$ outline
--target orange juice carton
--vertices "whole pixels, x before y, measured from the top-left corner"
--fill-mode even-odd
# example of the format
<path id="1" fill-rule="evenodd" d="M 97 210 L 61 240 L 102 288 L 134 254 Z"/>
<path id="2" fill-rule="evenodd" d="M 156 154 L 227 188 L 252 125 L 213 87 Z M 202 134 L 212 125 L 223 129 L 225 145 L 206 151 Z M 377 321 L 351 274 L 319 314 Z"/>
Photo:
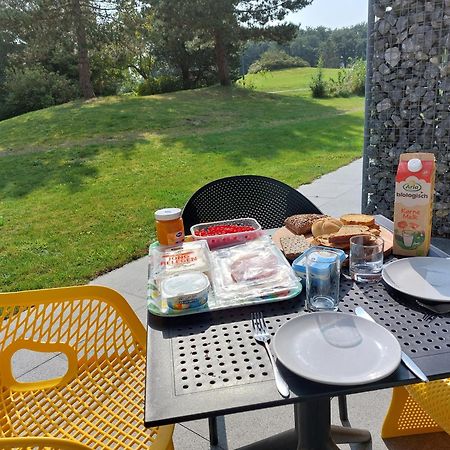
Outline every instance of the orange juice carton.
<path id="1" fill-rule="evenodd" d="M 433 153 L 406 153 L 401 155 L 398 167 L 395 183 L 394 226 L 394 232 L 393 253 L 397 255 L 414 256 L 426 256 L 429 250 L 431 237 L 435 168 L 435 159 Z"/>

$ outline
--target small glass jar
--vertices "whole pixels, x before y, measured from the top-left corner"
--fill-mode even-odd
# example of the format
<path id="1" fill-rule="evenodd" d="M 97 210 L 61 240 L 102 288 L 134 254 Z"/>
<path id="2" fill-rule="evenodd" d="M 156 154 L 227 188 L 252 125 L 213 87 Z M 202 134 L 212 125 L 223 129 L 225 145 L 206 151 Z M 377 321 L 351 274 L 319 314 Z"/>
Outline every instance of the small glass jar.
<path id="1" fill-rule="evenodd" d="M 184 228 L 183 221 L 181 216 L 182 212 L 180 208 L 164 208 L 166 209 L 157 210 L 155 213 L 157 238 L 160 245 L 165 245 L 169 246 L 182 244 L 184 240 Z"/>

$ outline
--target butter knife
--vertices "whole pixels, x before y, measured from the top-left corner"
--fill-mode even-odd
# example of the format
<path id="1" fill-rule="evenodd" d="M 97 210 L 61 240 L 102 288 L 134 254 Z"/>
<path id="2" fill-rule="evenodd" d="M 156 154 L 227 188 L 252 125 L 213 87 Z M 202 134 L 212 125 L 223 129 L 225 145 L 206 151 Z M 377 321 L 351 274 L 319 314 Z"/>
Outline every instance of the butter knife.
<path id="1" fill-rule="evenodd" d="M 425 374 L 409 356 L 402 351 L 401 352 L 401 360 L 410 371 L 416 376 L 423 381 L 428 382 L 429 380 Z M 355 310 L 356 315 L 376 323 L 374 319 L 361 307 L 357 306 Z"/>

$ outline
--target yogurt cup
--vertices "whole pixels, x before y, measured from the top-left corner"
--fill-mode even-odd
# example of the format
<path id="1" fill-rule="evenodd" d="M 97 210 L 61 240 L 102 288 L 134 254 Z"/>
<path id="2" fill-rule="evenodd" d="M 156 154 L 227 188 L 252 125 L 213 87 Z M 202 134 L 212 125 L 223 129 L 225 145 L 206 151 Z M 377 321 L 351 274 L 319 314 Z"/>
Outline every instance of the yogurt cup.
<path id="1" fill-rule="evenodd" d="M 175 310 L 182 310 L 198 308 L 203 306 L 207 303 L 210 284 L 208 277 L 203 272 L 189 271 L 185 271 L 166 278 L 161 281 L 161 291 L 162 297 L 166 299 L 169 308 Z"/>

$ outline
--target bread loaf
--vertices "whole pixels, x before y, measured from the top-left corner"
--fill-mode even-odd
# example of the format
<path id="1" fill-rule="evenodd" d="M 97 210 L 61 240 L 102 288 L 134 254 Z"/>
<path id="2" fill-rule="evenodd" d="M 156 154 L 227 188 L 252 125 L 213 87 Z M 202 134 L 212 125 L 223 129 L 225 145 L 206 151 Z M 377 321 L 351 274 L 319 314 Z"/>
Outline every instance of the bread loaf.
<path id="1" fill-rule="evenodd" d="M 326 216 L 320 214 L 299 214 L 288 217 L 283 224 L 293 233 L 297 235 L 306 234 L 310 232 L 312 225 L 316 220 Z"/>
<path id="2" fill-rule="evenodd" d="M 344 225 L 337 219 L 329 217 L 324 217 L 326 218 L 319 219 L 314 222 L 311 228 L 311 231 L 314 237 L 320 236 L 325 234 L 329 234 L 337 232 Z"/>

